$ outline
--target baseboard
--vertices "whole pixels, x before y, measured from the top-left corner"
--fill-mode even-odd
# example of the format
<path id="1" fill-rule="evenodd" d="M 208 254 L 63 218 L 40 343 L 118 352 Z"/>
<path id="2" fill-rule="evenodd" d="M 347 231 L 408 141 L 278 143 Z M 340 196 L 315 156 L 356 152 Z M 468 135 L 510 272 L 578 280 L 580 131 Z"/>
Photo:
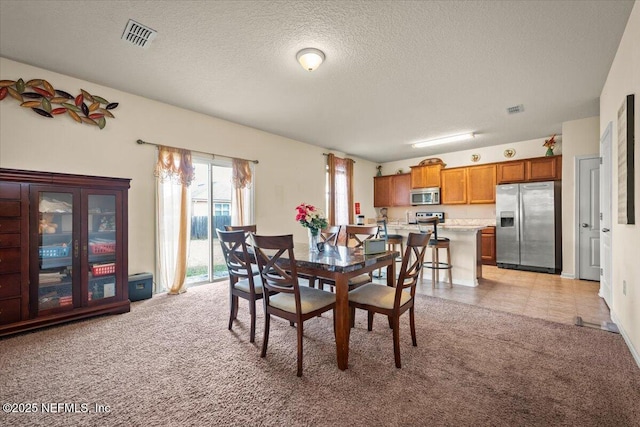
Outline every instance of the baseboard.
<path id="1" fill-rule="evenodd" d="M 611 318 L 618 328 L 634 359 L 640 369 L 640 355 L 633 346 L 631 341 L 628 335 L 620 323 L 619 320 L 614 312 L 611 312 Z"/>
<path id="2" fill-rule="evenodd" d="M 575 279 L 576 277 L 574 273 L 568 273 L 562 272 L 560 276 L 562 278 L 571 279 Z"/>

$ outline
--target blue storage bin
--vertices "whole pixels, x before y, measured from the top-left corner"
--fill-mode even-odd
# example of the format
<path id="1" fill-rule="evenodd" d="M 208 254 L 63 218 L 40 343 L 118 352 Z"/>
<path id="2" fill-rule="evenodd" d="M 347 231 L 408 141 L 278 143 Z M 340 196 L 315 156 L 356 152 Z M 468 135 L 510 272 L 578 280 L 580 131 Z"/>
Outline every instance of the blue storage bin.
<path id="1" fill-rule="evenodd" d="M 128 278 L 129 300 L 133 302 L 133 301 L 137 301 L 152 298 L 153 277 L 151 273 L 137 273 L 139 274 L 130 275 Z"/>

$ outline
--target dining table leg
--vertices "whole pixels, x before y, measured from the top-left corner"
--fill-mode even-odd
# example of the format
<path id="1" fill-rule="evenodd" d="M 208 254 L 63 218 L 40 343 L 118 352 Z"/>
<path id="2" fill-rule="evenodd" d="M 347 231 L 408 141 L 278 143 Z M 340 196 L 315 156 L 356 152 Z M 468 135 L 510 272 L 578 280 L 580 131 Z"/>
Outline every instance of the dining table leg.
<path id="1" fill-rule="evenodd" d="M 335 325 L 337 360 L 338 366 L 340 370 L 346 370 L 348 366 L 350 327 L 350 313 L 348 295 L 348 279 L 342 275 L 338 275 L 335 281 L 336 304 L 335 311 L 336 320 Z"/>

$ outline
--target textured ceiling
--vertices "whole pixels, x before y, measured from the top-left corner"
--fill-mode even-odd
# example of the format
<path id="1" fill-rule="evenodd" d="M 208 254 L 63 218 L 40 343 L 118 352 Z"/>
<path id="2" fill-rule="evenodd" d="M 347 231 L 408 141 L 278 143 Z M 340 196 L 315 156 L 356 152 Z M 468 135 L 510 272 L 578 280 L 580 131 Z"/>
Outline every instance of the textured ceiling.
<path id="1" fill-rule="evenodd" d="M 634 1 L 281 1 L 0 1 L 0 56 L 68 75 L 377 162 L 391 161 L 544 137 L 561 132 L 561 122 L 599 115 L 599 97 Z M 158 35 L 147 49 L 135 47 L 120 39 L 129 18 L 158 31 Z M 471 142 L 420 149 L 411 148 L 411 142 L 470 131 L 479 135 Z M 326 62 L 314 72 L 306 72 L 294 59 L 298 50 L 313 46 L 326 52 Z M 505 108 L 523 103 L 524 113 L 509 116 Z M 2 79 L 21 77 L 0 75 Z"/>

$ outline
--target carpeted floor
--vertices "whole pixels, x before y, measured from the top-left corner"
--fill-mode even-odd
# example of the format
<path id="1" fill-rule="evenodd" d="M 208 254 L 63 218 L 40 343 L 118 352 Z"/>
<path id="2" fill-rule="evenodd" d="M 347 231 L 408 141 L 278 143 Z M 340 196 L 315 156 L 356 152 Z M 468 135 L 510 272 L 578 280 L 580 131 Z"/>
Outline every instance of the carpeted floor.
<path id="1" fill-rule="evenodd" d="M 0 413 L 0 426 L 155 426 L 256 425 L 275 426 L 397 426 L 402 425 L 465 426 L 640 426 L 640 371 L 620 335 L 539 320 L 425 296 L 417 296 L 417 322 L 418 347 L 412 347 L 406 314 L 402 319 L 401 346 L 403 369 L 394 368 L 392 338 L 386 319 L 377 315 L 373 332 L 366 332 L 366 314 L 359 311 L 351 335 L 349 369 L 341 372 L 336 366 L 331 317 L 325 316 L 305 322 L 304 377 L 295 377 L 295 329 L 280 320 L 273 320 L 267 358 L 259 358 L 263 327 L 260 313 L 255 345 L 248 342 L 248 309 L 243 300 L 233 332 L 227 331 L 228 301 L 225 283 L 197 287 L 180 296 L 161 295 L 133 304 L 131 313 L 91 319 L 0 340 L 0 403 L 34 403 L 38 413 Z M 78 413 L 69 413 L 51 403 L 89 404 L 75 407 Z M 109 406 L 109 413 L 95 413 L 95 404 Z M 61 412 L 43 414 L 44 402 Z"/>

